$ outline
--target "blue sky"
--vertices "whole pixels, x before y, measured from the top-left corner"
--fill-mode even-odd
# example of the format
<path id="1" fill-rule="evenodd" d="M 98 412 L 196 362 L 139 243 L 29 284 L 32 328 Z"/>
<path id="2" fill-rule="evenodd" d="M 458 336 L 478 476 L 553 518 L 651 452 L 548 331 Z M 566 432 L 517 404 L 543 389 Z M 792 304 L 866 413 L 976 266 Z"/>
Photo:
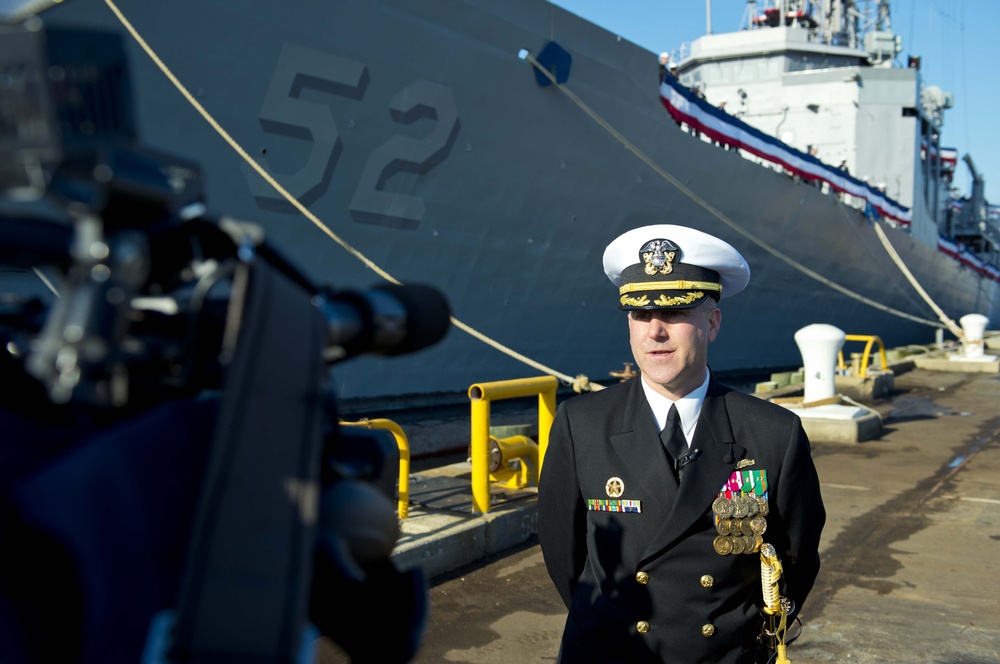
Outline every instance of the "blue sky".
<path id="1" fill-rule="evenodd" d="M 962 158 L 969 152 L 978 171 L 986 178 L 986 199 L 1000 204 L 1000 131 L 997 127 L 1000 110 L 1000 76 L 996 71 L 1000 66 L 1000 0 L 895 0 L 891 5 L 893 30 L 903 39 L 902 62 L 909 55 L 921 56 L 921 71 L 925 85 L 935 85 L 954 95 L 954 107 L 946 112 L 941 145 L 957 149 L 960 159 L 954 183 L 964 195 L 971 190 L 972 176 Z M 706 27 L 706 3 L 701 0 L 552 0 L 558 5 L 655 53 L 669 51 L 704 34 Z M 716 33 L 738 30 L 747 0 L 711 0 L 711 30 Z"/>

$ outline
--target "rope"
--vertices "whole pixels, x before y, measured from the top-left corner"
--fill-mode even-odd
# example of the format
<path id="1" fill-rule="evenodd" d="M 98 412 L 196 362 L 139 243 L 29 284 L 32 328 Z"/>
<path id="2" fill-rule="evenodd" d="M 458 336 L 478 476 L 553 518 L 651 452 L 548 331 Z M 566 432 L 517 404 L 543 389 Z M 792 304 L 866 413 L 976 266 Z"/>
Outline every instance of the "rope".
<path id="1" fill-rule="evenodd" d="M 553 85 L 567 96 L 583 111 L 651 169 L 714 217 L 768 253 L 809 277 L 849 297 L 860 301 L 867 305 L 893 315 L 934 327 L 942 327 L 937 321 L 921 318 L 893 308 L 875 301 L 838 284 L 814 271 L 784 254 L 765 242 L 755 237 L 663 169 L 600 116 L 586 105 L 572 90 L 556 82 L 556 78 L 529 53 L 525 58 L 539 71 L 548 78 Z"/>
<path id="2" fill-rule="evenodd" d="M 272 187 L 315 226 L 376 274 L 394 284 L 401 285 L 400 281 L 379 266 L 336 234 L 286 190 L 255 160 L 248 154 L 195 98 L 160 58 L 112 0 L 105 0 L 107 5 L 136 42 L 187 101 L 245 162 L 249 165 Z M 468 334 L 505 354 L 542 372 L 555 377 L 572 386 L 576 392 L 604 389 L 601 385 L 590 382 L 586 376 L 580 374 L 574 378 L 532 360 L 478 331 L 451 315 L 451 323 Z"/>
<path id="3" fill-rule="evenodd" d="M 857 209 L 849 204 L 838 201 L 837 209 L 845 222 L 850 224 L 849 228 L 854 237 L 858 238 L 859 242 L 857 245 L 863 248 L 872 261 L 879 261 L 886 255 L 884 247 L 879 247 L 880 253 L 876 253 L 876 248 L 870 243 L 859 243 L 864 239 L 860 230 L 869 224 L 857 224 Z M 902 280 L 896 279 L 886 279 L 883 283 L 884 288 L 891 288 L 906 299 L 911 307 L 918 308 L 923 304 L 914 290 Z M 934 323 L 938 329 L 945 329 L 941 323 Z"/>
<path id="4" fill-rule="evenodd" d="M 60 293 L 50 280 L 45 276 L 39 268 L 33 267 L 32 269 L 36 275 L 43 283 L 57 298 L 61 297 Z"/>
<path id="5" fill-rule="evenodd" d="M 883 417 L 881 413 L 875 409 L 857 401 L 843 394 L 838 393 L 836 396 L 842 400 L 854 406 L 867 411 L 877 416 L 881 424 L 883 421 Z"/>
<path id="6" fill-rule="evenodd" d="M 964 334 L 961 328 L 939 308 L 917 281 L 890 243 L 882 228 L 880 223 L 875 223 L 875 230 L 887 253 L 920 296 L 934 311 L 945 326 L 959 339 L 964 339 Z"/>
<path id="7" fill-rule="evenodd" d="M 475 329 L 452 317 L 453 324 L 475 338 L 499 350 L 519 361 L 538 370 L 558 378 L 566 384 L 570 384 L 577 393 L 589 390 L 596 391 L 604 389 L 603 385 L 590 382 L 587 376 L 582 374 L 572 377 L 557 372 L 497 342 Z"/>

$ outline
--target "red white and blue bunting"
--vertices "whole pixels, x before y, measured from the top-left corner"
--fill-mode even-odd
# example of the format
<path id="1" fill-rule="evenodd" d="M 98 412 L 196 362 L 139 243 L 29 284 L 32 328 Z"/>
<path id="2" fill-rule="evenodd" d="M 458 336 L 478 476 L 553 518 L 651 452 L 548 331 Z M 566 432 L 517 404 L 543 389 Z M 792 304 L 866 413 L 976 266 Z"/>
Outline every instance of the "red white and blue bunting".
<path id="1" fill-rule="evenodd" d="M 938 241 L 938 249 L 942 252 L 985 277 L 998 281 L 1000 281 L 1000 270 L 994 266 L 980 260 L 966 249 L 963 245 L 958 244 L 951 240 L 939 236 Z"/>
<path id="2" fill-rule="evenodd" d="M 807 180 L 827 182 L 833 190 L 866 200 L 881 215 L 890 218 L 903 225 L 908 225 L 911 220 L 911 211 L 897 203 L 866 183 L 851 176 L 847 172 L 825 164 L 817 158 L 792 148 L 780 140 L 766 134 L 703 100 L 669 74 L 665 74 L 660 87 L 661 101 L 675 121 L 683 122 L 714 141 L 742 149 L 763 159 L 779 165 L 791 173 Z"/>
<path id="3" fill-rule="evenodd" d="M 902 206 L 865 182 L 851 176 L 844 170 L 825 164 L 815 157 L 795 149 L 776 138 L 768 135 L 700 98 L 670 74 L 664 74 L 660 88 L 660 98 L 668 112 L 675 121 L 686 124 L 714 141 L 744 150 L 765 160 L 779 165 L 789 172 L 806 180 L 827 182 L 834 191 L 842 192 L 866 201 L 865 214 L 870 217 L 874 211 L 905 226 L 911 222 L 911 210 Z M 942 237 L 938 240 L 938 249 L 973 270 L 988 278 L 1000 281 L 1000 270 L 979 260 L 962 246 Z M 955 161 L 957 157 L 949 147 L 942 150 L 943 161 Z"/>

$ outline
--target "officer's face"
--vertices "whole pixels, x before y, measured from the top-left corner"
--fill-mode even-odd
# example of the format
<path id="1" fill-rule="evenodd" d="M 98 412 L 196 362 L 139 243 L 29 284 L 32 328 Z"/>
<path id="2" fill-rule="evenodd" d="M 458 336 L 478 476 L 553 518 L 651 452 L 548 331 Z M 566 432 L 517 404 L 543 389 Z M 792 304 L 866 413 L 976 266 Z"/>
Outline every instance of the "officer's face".
<path id="1" fill-rule="evenodd" d="M 630 343 L 635 361 L 650 386 L 665 396 L 674 400 L 684 396 L 701 385 L 706 375 L 707 365 L 707 344 L 715 340 L 721 325 L 721 312 L 712 301 L 707 301 L 691 309 L 650 311 L 634 310 L 629 312 Z"/>

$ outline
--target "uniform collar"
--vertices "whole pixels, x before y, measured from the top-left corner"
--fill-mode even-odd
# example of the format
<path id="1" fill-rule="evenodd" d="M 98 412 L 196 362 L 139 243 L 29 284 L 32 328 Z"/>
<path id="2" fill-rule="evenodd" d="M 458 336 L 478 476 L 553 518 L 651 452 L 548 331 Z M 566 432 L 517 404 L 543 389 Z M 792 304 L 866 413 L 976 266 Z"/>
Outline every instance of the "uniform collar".
<path id="1" fill-rule="evenodd" d="M 706 376 L 702 384 L 697 388 L 677 401 L 672 401 L 654 390 L 648 385 L 644 377 L 640 376 L 640 381 L 647 400 L 653 412 L 657 430 L 662 430 L 665 426 L 668 413 L 672 404 L 676 404 L 685 436 L 689 443 L 693 438 L 708 389 L 710 380 L 710 372 L 706 369 Z"/>

